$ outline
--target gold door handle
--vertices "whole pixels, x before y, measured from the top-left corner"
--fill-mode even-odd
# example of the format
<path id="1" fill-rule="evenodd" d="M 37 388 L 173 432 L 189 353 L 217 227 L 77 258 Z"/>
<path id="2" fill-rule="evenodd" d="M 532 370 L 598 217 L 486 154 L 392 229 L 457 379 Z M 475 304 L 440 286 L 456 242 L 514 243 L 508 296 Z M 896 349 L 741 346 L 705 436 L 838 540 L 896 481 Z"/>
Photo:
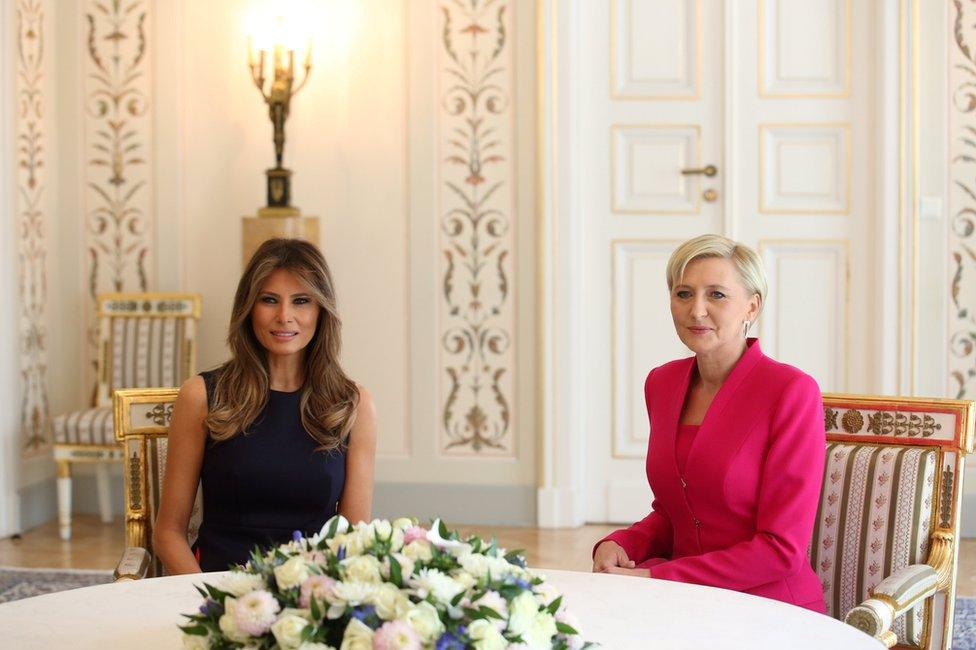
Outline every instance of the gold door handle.
<path id="1" fill-rule="evenodd" d="M 681 169 L 681 175 L 703 175 L 707 177 L 714 177 L 717 173 L 717 167 L 713 165 L 708 165 L 702 168 Z"/>

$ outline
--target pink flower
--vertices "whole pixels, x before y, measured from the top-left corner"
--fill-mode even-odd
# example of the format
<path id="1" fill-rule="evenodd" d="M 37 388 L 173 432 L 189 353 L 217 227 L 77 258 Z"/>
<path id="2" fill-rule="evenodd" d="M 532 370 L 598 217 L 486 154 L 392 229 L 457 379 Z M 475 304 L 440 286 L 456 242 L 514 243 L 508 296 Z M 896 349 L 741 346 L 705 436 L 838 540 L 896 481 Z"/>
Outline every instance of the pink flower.
<path id="1" fill-rule="evenodd" d="M 389 621 L 376 630 L 373 639 L 373 650 L 421 650 L 421 645 L 419 637 L 412 627 L 403 620 Z"/>
<path id="2" fill-rule="evenodd" d="M 234 609 L 234 616 L 238 629 L 252 636 L 260 636 L 267 632 L 275 621 L 277 612 L 281 608 L 272 594 L 265 590 L 255 590 L 237 599 Z"/>
<path id="3" fill-rule="evenodd" d="M 327 594 L 331 592 L 336 581 L 330 577 L 322 575 L 312 575 L 301 584 L 301 590 L 299 599 L 299 603 L 302 608 L 310 608 L 311 595 L 315 595 L 316 601 L 321 604 L 325 602 Z"/>
<path id="4" fill-rule="evenodd" d="M 427 532 L 424 528 L 415 525 L 404 530 L 404 545 L 408 544 L 413 541 L 419 539 L 426 541 L 426 536 Z"/>

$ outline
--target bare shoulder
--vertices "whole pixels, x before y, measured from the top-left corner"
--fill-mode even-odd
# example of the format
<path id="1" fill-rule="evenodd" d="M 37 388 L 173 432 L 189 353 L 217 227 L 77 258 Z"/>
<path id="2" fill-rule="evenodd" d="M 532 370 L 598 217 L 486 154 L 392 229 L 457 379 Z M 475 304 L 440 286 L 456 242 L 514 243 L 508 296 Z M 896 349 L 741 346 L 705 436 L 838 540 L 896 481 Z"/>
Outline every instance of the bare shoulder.
<path id="1" fill-rule="evenodd" d="M 180 388 L 178 396 L 178 402 L 189 407 L 198 407 L 202 405 L 205 410 L 207 402 L 206 386 L 202 376 L 198 375 L 194 375 L 183 382 Z"/>
<path id="2" fill-rule="evenodd" d="M 375 422 L 376 414 L 375 404 L 371 394 L 364 386 L 357 384 L 359 395 L 359 401 L 357 409 L 357 420 L 363 419 L 371 422 Z"/>

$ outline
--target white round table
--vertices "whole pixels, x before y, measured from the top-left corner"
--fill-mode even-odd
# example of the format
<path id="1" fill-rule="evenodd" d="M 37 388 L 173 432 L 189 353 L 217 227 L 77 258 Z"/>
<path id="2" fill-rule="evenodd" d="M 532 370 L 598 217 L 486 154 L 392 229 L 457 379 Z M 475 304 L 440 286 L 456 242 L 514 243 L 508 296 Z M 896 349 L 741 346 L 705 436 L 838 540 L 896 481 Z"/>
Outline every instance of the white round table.
<path id="1" fill-rule="evenodd" d="M 789 648 L 793 650 L 833 648 L 877 650 L 883 646 L 858 630 L 825 616 L 779 602 L 725 590 L 672 582 L 613 575 L 551 570 L 540 570 L 564 595 L 564 601 L 580 620 L 584 639 L 601 643 L 608 650 L 636 648 L 662 649 L 737 648 Z M 166 577 L 95 586 L 51 594 L 0 605 L 0 645 L 6 648 L 136 648 L 144 650 L 180 648 L 182 641 L 177 625 L 185 621 L 179 614 L 194 612 L 202 602 L 193 585 L 218 579 L 218 573 Z"/>

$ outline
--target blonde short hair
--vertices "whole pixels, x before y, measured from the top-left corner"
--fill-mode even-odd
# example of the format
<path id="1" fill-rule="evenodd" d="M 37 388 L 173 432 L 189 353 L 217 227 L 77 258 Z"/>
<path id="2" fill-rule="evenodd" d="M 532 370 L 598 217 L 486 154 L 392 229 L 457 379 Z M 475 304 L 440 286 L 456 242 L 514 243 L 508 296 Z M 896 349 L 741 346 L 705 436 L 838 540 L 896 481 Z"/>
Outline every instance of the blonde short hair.
<path id="1" fill-rule="evenodd" d="M 667 283 L 669 291 L 680 282 L 688 265 L 695 260 L 707 258 L 721 258 L 730 260 L 737 270 L 743 285 L 750 294 L 759 294 L 761 307 L 765 302 L 768 286 L 762 260 L 753 249 L 717 234 L 707 234 L 689 240 L 680 245 L 671 256 L 666 269 Z"/>

